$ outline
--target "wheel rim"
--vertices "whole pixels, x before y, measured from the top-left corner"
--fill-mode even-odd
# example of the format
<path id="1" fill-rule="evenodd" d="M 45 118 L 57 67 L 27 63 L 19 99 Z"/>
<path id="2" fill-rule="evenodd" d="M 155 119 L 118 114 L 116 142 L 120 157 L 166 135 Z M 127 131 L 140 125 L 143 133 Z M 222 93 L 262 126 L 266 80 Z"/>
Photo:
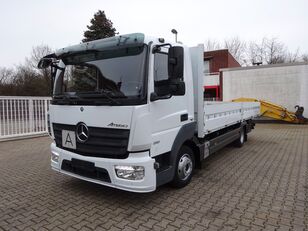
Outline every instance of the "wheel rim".
<path id="1" fill-rule="evenodd" d="M 185 180 L 191 175 L 193 167 L 193 164 L 191 158 L 189 154 L 184 154 L 180 159 L 178 165 L 178 175 L 181 180 Z"/>

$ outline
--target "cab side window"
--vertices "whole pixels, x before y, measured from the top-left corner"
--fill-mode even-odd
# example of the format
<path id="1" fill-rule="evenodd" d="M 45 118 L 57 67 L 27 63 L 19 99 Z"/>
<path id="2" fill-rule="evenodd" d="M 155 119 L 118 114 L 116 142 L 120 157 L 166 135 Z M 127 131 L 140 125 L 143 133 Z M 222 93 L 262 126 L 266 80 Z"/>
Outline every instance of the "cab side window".
<path id="1" fill-rule="evenodd" d="M 157 95 L 160 96 L 168 95 L 169 94 L 168 79 L 168 54 L 162 53 L 155 53 L 154 56 L 154 90 Z"/>

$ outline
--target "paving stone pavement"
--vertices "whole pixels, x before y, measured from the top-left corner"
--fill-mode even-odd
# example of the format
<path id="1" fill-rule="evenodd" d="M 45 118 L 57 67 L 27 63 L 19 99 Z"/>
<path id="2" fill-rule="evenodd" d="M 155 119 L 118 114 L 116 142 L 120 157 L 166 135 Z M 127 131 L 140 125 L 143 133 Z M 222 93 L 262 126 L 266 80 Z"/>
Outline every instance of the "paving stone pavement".
<path id="1" fill-rule="evenodd" d="M 153 193 L 143 194 L 130 193 L 90 183 L 69 177 L 55 172 L 50 169 L 49 150 L 50 139 L 46 137 L 0 143 L 0 230 L 137 230 L 281 230 L 308 230 L 308 126 L 269 124 L 258 124 L 249 136 L 248 141 L 241 149 L 229 146 L 213 155 L 204 162 L 204 169 L 196 171 L 190 185 L 182 189 L 174 189 L 168 186 L 161 187 Z"/>

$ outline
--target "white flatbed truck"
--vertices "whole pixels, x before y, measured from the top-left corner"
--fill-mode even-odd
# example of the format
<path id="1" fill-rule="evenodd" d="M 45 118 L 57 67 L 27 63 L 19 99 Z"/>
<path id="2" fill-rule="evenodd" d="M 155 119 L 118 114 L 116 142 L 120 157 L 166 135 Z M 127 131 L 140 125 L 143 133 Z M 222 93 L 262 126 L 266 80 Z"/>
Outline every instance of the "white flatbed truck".
<path id="1" fill-rule="evenodd" d="M 225 102 L 203 102 L 203 53 L 204 49 L 202 45 L 190 48 L 181 44 L 168 42 L 161 38 L 148 37 L 140 33 L 136 33 L 88 42 L 64 48 L 42 58 L 38 64 L 39 68 L 51 67 L 53 79 L 53 94 L 48 116 L 49 132 L 54 141 L 51 145 L 51 167 L 57 171 L 84 180 L 124 190 L 136 192 L 152 192 L 161 184 L 171 183 L 178 188 L 189 184 L 195 168 L 201 168 L 202 161 L 211 154 L 230 143 L 242 146 L 247 139 L 247 135 L 254 126 L 252 119 L 258 116 L 260 104 L 256 102 L 243 103 Z"/>

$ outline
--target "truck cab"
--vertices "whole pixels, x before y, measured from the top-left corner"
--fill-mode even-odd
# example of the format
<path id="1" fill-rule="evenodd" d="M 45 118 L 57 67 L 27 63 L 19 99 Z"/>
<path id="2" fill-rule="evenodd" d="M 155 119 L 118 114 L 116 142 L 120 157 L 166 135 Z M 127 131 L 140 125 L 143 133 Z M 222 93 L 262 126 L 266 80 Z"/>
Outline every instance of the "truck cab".
<path id="1" fill-rule="evenodd" d="M 182 187 L 190 182 L 194 168 L 201 166 L 201 162 L 209 151 L 206 134 L 197 130 L 203 129 L 204 122 L 197 119 L 203 117 L 203 104 L 200 110 L 199 95 L 203 94 L 197 89 L 203 89 L 203 85 L 198 83 L 198 75 L 202 75 L 203 57 L 203 47 L 188 48 L 182 44 L 167 42 L 162 38 L 148 37 L 140 33 L 136 33 L 103 39 L 64 48 L 42 58 L 38 65 L 39 68 L 51 67 L 53 79 L 53 87 L 52 100 L 49 110 L 49 119 L 50 135 L 54 141 L 51 145 L 51 163 L 52 169 L 65 174 L 88 181 L 133 192 L 147 192 L 154 191 L 158 186 L 169 182 L 178 187 Z M 233 138 L 239 139 L 240 131 L 245 130 L 241 121 L 236 124 L 232 124 L 237 130 L 237 136 Z"/>

